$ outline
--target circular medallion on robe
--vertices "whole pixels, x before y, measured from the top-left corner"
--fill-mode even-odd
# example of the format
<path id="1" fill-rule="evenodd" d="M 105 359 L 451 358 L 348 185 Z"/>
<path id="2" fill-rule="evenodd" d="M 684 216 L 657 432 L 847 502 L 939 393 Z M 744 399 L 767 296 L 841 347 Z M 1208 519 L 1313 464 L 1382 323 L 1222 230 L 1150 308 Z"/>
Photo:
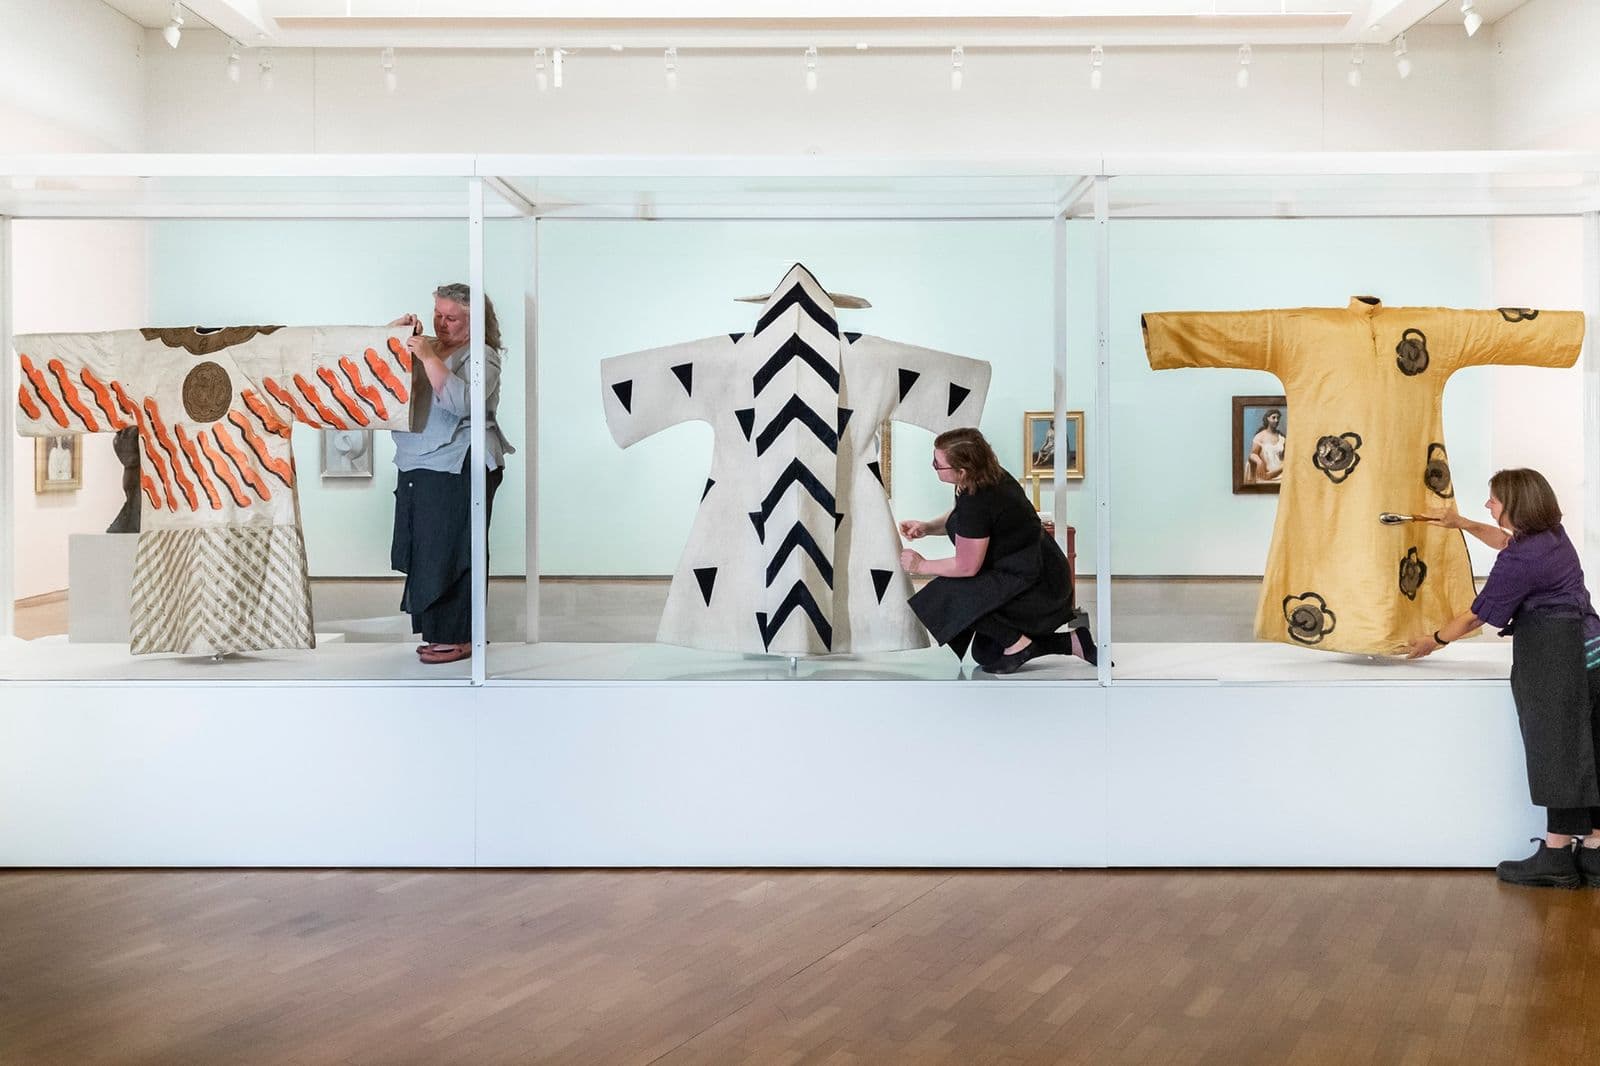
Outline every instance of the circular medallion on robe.
<path id="1" fill-rule="evenodd" d="M 1405 376 L 1416 376 L 1428 369 L 1429 359 L 1426 336 L 1420 329 L 1408 328 L 1402 333 L 1402 338 L 1396 347 L 1397 359 L 1395 364 Z"/>
<path id="2" fill-rule="evenodd" d="M 1424 482 L 1429 491 L 1442 498 L 1447 499 L 1454 498 L 1453 485 L 1445 447 L 1440 443 L 1429 443 L 1424 475 Z"/>
<path id="3" fill-rule="evenodd" d="M 228 372 L 217 363 L 207 361 L 195 365 L 186 376 L 182 388 L 182 399 L 185 410 L 191 420 L 197 423 L 212 423 L 225 416 L 233 400 L 233 386 Z"/>
<path id="4" fill-rule="evenodd" d="M 1427 564 L 1418 557 L 1418 549 L 1413 545 L 1399 563 L 1399 590 L 1409 600 L 1414 601 L 1427 573 Z"/>
<path id="5" fill-rule="evenodd" d="M 1319 438 L 1312 456 L 1313 465 L 1321 471 L 1335 484 L 1342 484 L 1355 469 L 1360 461 L 1359 450 L 1362 445 L 1362 438 L 1354 432 L 1347 432 L 1337 436 L 1328 435 Z"/>
<path id="6" fill-rule="evenodd" d="M 1321 642 L 1325 636 L 1335 630 L 1336 616 L 1328 607 L 1324 597 L 1309 591 L 1297 596 L 1285 596 L 1283 602 L 1283 611 L 1289 637 L 1296 642 L 1305 645 L 1313 645 Z"/>

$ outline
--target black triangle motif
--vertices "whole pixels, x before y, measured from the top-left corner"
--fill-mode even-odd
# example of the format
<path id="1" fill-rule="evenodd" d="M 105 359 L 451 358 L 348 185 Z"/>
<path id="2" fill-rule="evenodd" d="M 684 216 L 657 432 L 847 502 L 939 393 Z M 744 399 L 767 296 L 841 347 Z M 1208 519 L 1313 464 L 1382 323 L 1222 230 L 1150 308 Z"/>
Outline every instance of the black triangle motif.
<path id="1" fill-rule="evenodd" d="M 753 408 L 735 410 L 735 414 L 746 441 L 750 440 L 753 431 L 755 412 Z"/>
<path id="2" fill-rule="evenodd" d="M 708 607 L 711 601 L 713 588 L 717 574 L 718 567 L 707 567 L 704 568 L 693 569 L 705 602 Z"/>
<path id="3" fill-rule="evenodd" d="M 715 483 L 713 479 L 708 478 L 702 494 L 702 501 L 704 500 Z"/>
<path id="4" fill-rule="evenodd" d="M 853 344 L 858 341 L 863 334 L 858 332 L 847 332 L 843 334 L 849 344 Z"/>
<path id="5" fill-rule="evenodd" d="M 877 601 L 881 604 L 883 598 L 893 574 L 890 570 L 870 569 L 871 576 L 876 593 Z"/>
<path id="6" fill-rule="evenodd" d="M 920 376 L 920 372 L 900 368 L 899 373 L 899 398 L 902 402 Z"/>
<path id="7" fill-rule="evenodd" d="M 947 415 L 953 415 L 960 407 L 972 390 L 951 382 Z"/>
<path id="8" fill-rule="evenodd" d="M 729 333 L 730 340 L 736 344 L 740 341 L 745 334 L 743 333 Z"/>
<path id="9" fill-rule="evenodd" d="M 845 428 L 853 413 L 852 409 L 840 407 L 838 411 L 837 433 L 841 436 L 843 435 Z"/>
<path id="10" fill-rule="evenodd" d="M 867 464 L 868 468 L 881 485 L 883 484 L 883 478 L 879 461 L 875 460 Z"/>
<path id="11" fill-rule="evenodd" d="M 693 363 L 685 363 L 670 368 L 682 385 L 687 395 L 692 396 L 692 385 Z"/>
<path id="12" fill-rule="evenodd" d="M 632 380 L 630 379 L 611 385 L 614 392 L 625 411 L 631 414 Z"/>

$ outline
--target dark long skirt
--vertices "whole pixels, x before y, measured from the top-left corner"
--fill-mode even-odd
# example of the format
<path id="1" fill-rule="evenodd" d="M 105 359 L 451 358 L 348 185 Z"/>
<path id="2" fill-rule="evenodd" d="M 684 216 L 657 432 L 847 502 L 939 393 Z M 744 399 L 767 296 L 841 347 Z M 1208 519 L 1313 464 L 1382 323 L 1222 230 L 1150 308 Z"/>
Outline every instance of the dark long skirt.
<path id="1" fill-rule="evenodd" d="M 977 574 L 966 578 L 937 577 L 910 598 L 909 604 L 937 642 L 949 646 L 958 657 L 964 657 L 970 644 L 975 661 L 982 665 L 991 663 L 1022 634 L 1036 638 L 1052 633 L 1072 619 L 1075 613 L 1068 560 L 1054 539 L 1041 531 L 1037 544 L 992 561 Z"/>
<path id="2" fill-rule="evenodd" d="M 465 464 L 459 473 L 446 473 L 424 470 L 400 471 L 397 479 L 395 516 L 391 554 L 391 567 L 407 575 L 400 608 L 411 616 L 414 630 L 428 643 L 463 644 L 471 641 L 470 471 Z M 487 472 L 487 521 L 492 519 L 493 500 L 503 477 L 503 468 Z"/>
<path id="3" fill-rule="evenodd" d="M 1545 614 L 1517 617 L 1513 631 L 1513 661 L 1510 682 L 1524 744 L 1530 795 L 1535 805 L 1558 808 L 1600 807 L 1600 779 L 1597 775 L 1596 731 L 1600 729 L 1600 669 L 1586 671 L 1581 619 Z"/>

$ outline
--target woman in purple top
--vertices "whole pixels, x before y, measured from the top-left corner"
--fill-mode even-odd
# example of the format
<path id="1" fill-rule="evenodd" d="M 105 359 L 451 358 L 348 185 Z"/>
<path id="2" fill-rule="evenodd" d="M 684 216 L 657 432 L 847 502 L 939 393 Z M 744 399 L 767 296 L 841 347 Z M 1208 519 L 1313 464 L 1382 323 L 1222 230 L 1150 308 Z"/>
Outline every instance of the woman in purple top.
<path id="1" fill-rule="evenodd" d="M 1600 886 L 1600 677 L 1600 620 L 1591 603 L 1576 550 L 1560 525 L 1561 510 L 1547 479 L 1531 468 L 1498 471 L 1490 480 L 1487 507 L 1496 525 L 1474 522 L 1449 511 L 1428 516 L 1433 523 L 1467 531 L 1500 553 L 1484 586 L 1468 611 L 1411 642 L 1409 658 L 1420 658 L 1488 623 L 1513 635 L 1513 663 L 1510 682 L 1523 736 L 1531 801 L 1547 808 L 1547 833 L 1530 858 L 1499 863 L 1496 875 L 1509 883 L 1555 887 Z"/>

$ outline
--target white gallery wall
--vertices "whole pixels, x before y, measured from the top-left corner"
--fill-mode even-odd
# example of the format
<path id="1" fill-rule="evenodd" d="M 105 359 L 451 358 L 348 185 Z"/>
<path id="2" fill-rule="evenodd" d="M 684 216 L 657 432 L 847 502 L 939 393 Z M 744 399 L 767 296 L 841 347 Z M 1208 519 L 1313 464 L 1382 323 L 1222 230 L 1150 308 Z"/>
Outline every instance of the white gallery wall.
<path id="1" fill-rule="evenodd" d="M 1453 27 L 1424 27 L 1409 36 L 1414 74 L 1402 82 L 1383 48 L 1368 49 L 1363 87 L 1347 87 L 1348 48 L 1255 48 L 1250 89 L 1236 89 L 1234 49 L 1107 51 L 1102 91 L 1088 88 L 1088 53 L 967 51 L 963 91 L 950 91 L 948 53 L 827 52 L 821 57 L 817 92 L 805 92 L 800 54 L 682 55 L 677 90 L 667 91 L 660 51 L 585 51 L 567 59 L 564 89 L 537 92 L 529 51 L 398 51 L 396 92 L 385 93 L 377 50 L 273 51 L 274 79 L 269 91 L 255 74 L 256 53 L 246 50 L 244 78 L 235 86 L 224 75 L 227 41 L 216 34 L 186 32 L 181 49 L 151 48 L 148 64 L 149 148 L 156 151 L 471 152 L 896 155 L 935 157 L 1023 156 L 1084 150 L 1299 150 L 1470 149 L 1490 145 L 1490 84 L 1483 74 L 1488 39 L 1469 40 Z"/>
<path id="2" fill-rule="evenodd" d="M 385 93 L 375 50 L 273 51 L 274 86 L 263 87 L 248 49 L 240 84 L 225 78 L 226 40 L 192 28 L 175 51 L 95 0 L 0 0 L 0 117 L 22 150 L 283 151 L 488 151 L 733 154 L 797 153 L 973 157 L 1112 150 L 1398 150 L 1506 147 L 1599 148 L 1600 96 L 1588 59 L 1600 48 L 1599 6 L 1587 0 L 1535 0 L 1470 41 L 1454 26 L 1420 28 L 1409 36 L 1415 74 L 1401 82 L 1385 48 L 1368 48 L 1361 89 L 1345 85 L 1346 48 L 1256 48 L 1249 91 L 1234 87 L 1232 49 L 1108 51 L 1102 91 L 1088 89 L 1086 56 L 968 52 L 964 90 L 951 93 L 945 54 L 823 53 L 817 94 L 804 93 L 798 56 L 684 56 L 677 91 L 665 90 L 659 53 L 583 53 L 568 60 L 566 89 L 538 93 L 527 53 L 401 51 L 397 92 Z M 890 228 L 838 238 L 843 227 L 683 230 L 546 224 L 542 374 L 546 419 L 543 563 L 547 573 L 667 573 L 694 503 L 674 511 L 705 427 L 684 427 L 621 454 L 587 411 L 592 358 L 741 325 L 748 311 L 725 297 L 769 285 L 790 259 L 811 260 L 830 286 L 860 270 L 869 289 L 892 297 L 845 326 L 992 358 L 998 370 L 986 425 L 1009 462 L 1020 458 L 1020 411 L 1049 405 L 1048 241 L 1028 226 Z M 218 231 L 158 225 L 148 265 L 142 226 L 88 223 L 35 238 L 18 226 L 17 328 L 109 328 L 163 322 L 374 320 L 465 261 L 453 229 L 390 235 L 367 229 L 238 227 L 213 248 Z M 1421 223 L 1398 252 L 1381 224 L 1229 231 L 1201 226 L 1161 231 L 1166 250 L 1131 227 L 1118 243 L 1118 316 L 1154 306 L 1255 306 L 1343 302 L 1352 292 L 1379 289 L 1386 301 L 1578 306 L 1578 228 L 1568 223 Z M 1227 372 L 1149 375 L 1133 330 L 1119 318 L 1116 453 L 1118 573 L 1252 573 L 1265 551 L 1273 499 L 1221 494 L 1204 474 L 1181 487 L 1182 502 L 1209 523 L 1206 538 L 1164 529 L 1141 510 L 1171 446 L 1173 392 L 1214 405 L 1231 393 L 1274 391 L 1270 377 Z M 1524 462 L 1548 468 L 1573 513 L 1584 491 L 1577 375 L 1507 369 L 1459 379 L 1447 393 L 1447 423 L 1466 508 L 1474 469 Z M 375 481 L 340 485 L 304 476 L 306 528 L 316 574 L 387 574 L 388 442 L 380 442 Z M 120 490 L 45 503 L 32 497 L 32 448 L 17 453 L 18 596 L 64 587 L 65 532 L 104 528 Z M 1075 329 L 1069 407 L 1093 409 L 1087 247 L 1074 238 L 1071 296 Z M 512 236 L 492 238 L 490 285 L 517 348 L 525 248 Z M 662 500 L 649 533 L 583 535 L 581 516 L 597 486 L 618 506 Z M 495 573 L 521 571 L 520 460 L 513 460 L 492 538 Z M 900 429 L 896 492 L 908 510 L 937 504 L 914 479 L 925 435 Z M 503 407 L 521 444 L 521 354 L 513 350 Z M 1086 482 L 1072 486 L 1081 557 L 1094 553 Z M 671 275 L 685 298 L 648 305 L 636 296 L 653 276 Z M 1188 264 L 1184 276 L 1142 272 L 1139 254 Z M 315 473 L 314 434 L 302 435 L 301 471 Z M 92 477 L 97 488 L 118 480 L 115 466 Z"/>
<path id="3" fill-rule="evenodd" d="M 144 123 L 143 30 L 96 0 L 0 0 L 0 152 L 132 151 L 143 147 Z M 142 224 L 94 222 L 50 223 L 17 222 L 13 226 L 15 277 L 12 292 L 15 332 L 125 328 L 143 322 L 146 301 L 145 233 Z M 18 438 L 13 441 L 13 527 L 15 539 L 14 592 L 20 600 L 67 587 L 67 537 L 74 533 L 103 531 L 122 505 L 121 470 L 108 436 L 85 438 L 83 488 L 75 492 L 34 494 L 34 441 Z"/>

